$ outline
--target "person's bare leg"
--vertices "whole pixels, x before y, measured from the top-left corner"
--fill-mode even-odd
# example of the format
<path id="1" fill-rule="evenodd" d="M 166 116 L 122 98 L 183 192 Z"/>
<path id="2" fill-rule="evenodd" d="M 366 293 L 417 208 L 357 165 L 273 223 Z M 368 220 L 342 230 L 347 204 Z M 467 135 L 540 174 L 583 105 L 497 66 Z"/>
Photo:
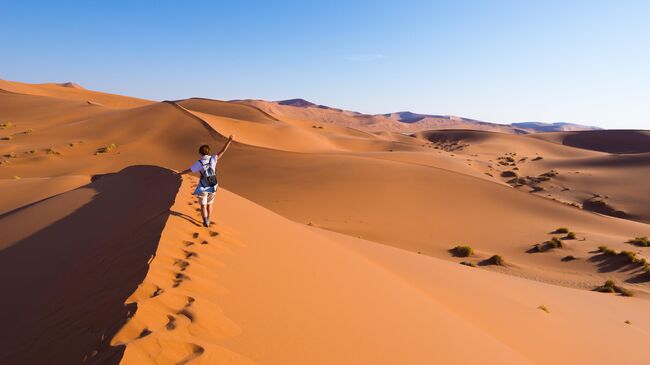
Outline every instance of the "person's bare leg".
<path id="1" fill-rule="evenodd" d="M 213 204 L 208 204 L 207 207 L 207 215 L 208 221 L 209 221 L 212 215 L 212 210 Z"/>
<path id="2" fill-rule="evenodd" d="M 201 205 L 201 211 L 202 217 L 205 221 L 208 216 L 209 216 L 208 211 L 208 205 Z"/>

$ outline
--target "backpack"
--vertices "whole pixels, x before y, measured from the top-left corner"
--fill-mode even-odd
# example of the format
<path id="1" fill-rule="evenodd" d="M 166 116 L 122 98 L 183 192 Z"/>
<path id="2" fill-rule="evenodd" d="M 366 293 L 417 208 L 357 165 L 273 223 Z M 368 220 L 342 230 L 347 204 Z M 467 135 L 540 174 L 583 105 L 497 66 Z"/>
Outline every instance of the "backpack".
<path id="1" fill-rule="evenodd" d="M 208 160 L 208 164 L 204 164 L 202 159 L 198 160 L 202 166 L 202 170 L 200 170 L 201 177 L 200 182 L 203 187 L 213 187 L 217 185 L 217 178 L 214 170 L 211 165 L 211 162 L 214 157 L 212 157 Z"/>

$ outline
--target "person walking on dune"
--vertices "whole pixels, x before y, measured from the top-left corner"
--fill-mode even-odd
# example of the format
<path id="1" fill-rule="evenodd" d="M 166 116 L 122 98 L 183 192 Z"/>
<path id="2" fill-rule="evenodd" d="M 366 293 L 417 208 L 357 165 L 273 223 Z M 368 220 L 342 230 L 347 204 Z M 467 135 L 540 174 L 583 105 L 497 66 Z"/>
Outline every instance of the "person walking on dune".
<path id="1" fill-rule="evenodd" d="M 198 196 L 198 201 L 201 207 L 201 211 L 203 219 L 204 226 L 209 227 L 212 210 L 212 206 L 218 185 L 216 174 L 216 165 L 218 160 L 226 151 L 235 137 L 231 134 L 228 139 L 220 151 L 215 155 L 210 155 L 210 148 L 208 144 L 201 145 L 198 152 L 202 156 L 190 168 L 180 172 L 179 175 L 199 172 L 201 176 L 199 183 L 192 194 Z"/>

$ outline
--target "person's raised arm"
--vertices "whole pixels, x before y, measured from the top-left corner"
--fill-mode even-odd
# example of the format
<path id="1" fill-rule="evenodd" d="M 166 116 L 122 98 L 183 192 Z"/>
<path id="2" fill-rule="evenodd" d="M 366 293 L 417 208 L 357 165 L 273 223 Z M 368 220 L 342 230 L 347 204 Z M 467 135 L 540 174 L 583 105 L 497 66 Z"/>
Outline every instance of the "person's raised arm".
<path id="1" fill-rule="evenodd" d="M 227 141 L 222 148 L 217 154 L 217 157 L 220 158 L 226 151 L 230 145 L 234 137 L 234 135 L 230 135 Z"/>

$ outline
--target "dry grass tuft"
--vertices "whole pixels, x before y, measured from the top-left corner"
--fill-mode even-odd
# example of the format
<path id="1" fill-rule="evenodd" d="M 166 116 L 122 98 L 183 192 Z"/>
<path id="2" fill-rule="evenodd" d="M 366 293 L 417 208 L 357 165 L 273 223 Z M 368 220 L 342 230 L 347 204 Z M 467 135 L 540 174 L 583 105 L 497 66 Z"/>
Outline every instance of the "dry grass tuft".
<path id="1" fill-rule="evenodd" d="M 650 247 L 650 240 L 645 236 L 641 237 L 635 237 L 635 238 L 628 241 L 627 242 L 627 243 L 631 243 L 636 245 L 639 246 L 646 247 Z"/>
<path id="2" fill-rule="evenodd" d="M 633 293 L 629 290 L 619 286 L 612 280 L 608 280 L 601 286 L 599 286 L 593 289 L 595 291 L 605 293 L 618 293 L 622 295 L 623 296 L 633 296 Z"/>
<path id="3" fill-rule="evenodd" d="M 459 257 L 467 257 L 472 256 L 474 252 L 471 246 L 465 245 L 458 245 L 450 250 L 450 251 L 454 256 Z"/>
<path id="4" fill-rule="evenodd" d="M 95 154 L 106 153 L 110 152 L 116 149 L 117 147 L 118 146 L 114 143 L 111 143 L 110 145 L 103 147 L 101 147 L 97 149 Z"/>

